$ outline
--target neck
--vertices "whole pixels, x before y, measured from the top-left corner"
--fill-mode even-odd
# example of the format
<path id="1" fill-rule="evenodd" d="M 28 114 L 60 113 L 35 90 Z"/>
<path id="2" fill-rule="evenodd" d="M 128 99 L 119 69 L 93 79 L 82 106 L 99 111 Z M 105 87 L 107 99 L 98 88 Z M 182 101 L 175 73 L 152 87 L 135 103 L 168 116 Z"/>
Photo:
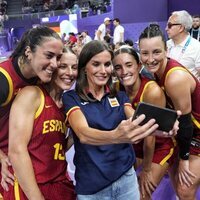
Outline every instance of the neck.
<path id="1" fill-rule="evenodd" d="M 175 37 L 173 39 L 175 45 L 177 45 L 181 43 L 187 38 L 188 34 L 189 33 L 183 32 L 181 33 Z"/>
<path id="2" fill-rule="evenodd" d="M 89 90 L 96 99 L 101 100 L 102 96 L 103 98 L 104 92 L 104 87 L 99 87 L 93 88 L 89 87 Z"/>
<path id="3" fill-rule="evenodd" d="M 126 92 L 131 102 L 132 102 L 134 98 L 135 98 L 137 94 L 141 84 L 141 80 L 140 77 L 138 77 L 135 83 L 132 85 L 125 87 Z"/>
<path id="4" fill-rule="evenodd" d="M 29 65 L 29 63 L 27 63 L 23 62 L 22 58 L 19 58 L 18 60 L 18 64 L 20 71 L 24 77 L 24 78 L 29 79 L 35 77 L 35 75 L 33 71 Z"/>
<path id="5" fill-rule="evenodd" d="M 50 83 L 51 84 L 45 84 L 44 86 L 47 91 L 57 106 L 60 108 L 62 107 L 62 95 L 63 91 L 61 89 L 54 85 Z"/>

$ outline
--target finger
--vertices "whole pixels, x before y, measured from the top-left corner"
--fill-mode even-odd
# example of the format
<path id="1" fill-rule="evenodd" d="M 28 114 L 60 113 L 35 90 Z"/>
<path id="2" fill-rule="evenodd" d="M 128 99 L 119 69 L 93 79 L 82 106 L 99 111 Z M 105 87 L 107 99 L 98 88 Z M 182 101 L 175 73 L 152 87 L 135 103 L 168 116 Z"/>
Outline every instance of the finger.
<path id="1" fill-rule="evenodd" d="M 188 171 L 189 172 L 185 173 L 185 178 L 188 184 L 188 187 L 192 185 L 193 184 L 192 177 L 195 178 L 196 177 L 192 172 Z"/>
<path id="2" fill-rule="evenodd" d="M 183 184 L 182 177 L 180 173 L 179 172 L 178 177 L 179 181 L 182 186 Z"/>
<path id="3" fill-rule="evenodd" d="M 187 175 L 186 173 L 184 174 L 182 174 L 182 178 L 183 184 L 184 184 L 188 187 L 190 187 L 192 185 L 191 180 Z"/>
<path id="4" fill-rule="evenodd" d="M 11 166 L 11 163 L 9 159 L 6 159 L 6 162 L 8 166 Z"/>
<path id="5" fill-rule="evenodd" d="M 4 190 L 8 192 L 9 190 L 7 183 L 5 181 L 1 181 L 1 186 L 2 186 Z"/>
<path id="6" fill-rule="evenodd" d="M 146 183 L 145 186 L 145 190 L 148 196 L 151 196 L 151 191 L 149 187 L 149 183 Z"/>
<path id="7" fill-rule="evenodd" d="M 145 192 L 143 184 L 141 182 L 140 186 L 141 190 L 142 198 L 145 198 Z"/>
<path id="8" fill-rule="evenodd" d="M 141 140 L 152 133 L 158 128 L 158 124 L 156 124 L 152 125 L 151 123 L 154 123 L 149 121 L 148 123 L 149 123 L 137 128 L 138 129 L 133 130 L 133 133 L 131 141 L 133 144 L 136 141 Z"/>
<path id="9" fill-rule="evenodd" d="M 8 172 L 6 175 L 6 176 L 14 181 L 15 179 L 14 175 L 12 173 Z"/>
<path id="10" fill-rule="evenodd" d="M 12 179 L 8 178 L 7 177 L 5 181 L 7 181 L 5 182 L 11 184 L 13 186 L 14 185 L 14 181 Z"/>
<path id="11" fill-rule="evenodd" d="M 178 119 L 182 114 L 183 113 L 179 110 L 177 110 Z"/>
<path id="12" fill-rule="evenodd" d="M 156 186 L 153 182 L 149 182 L 149 187 L 152 193 L 154 190 L 155 192 Z"/>

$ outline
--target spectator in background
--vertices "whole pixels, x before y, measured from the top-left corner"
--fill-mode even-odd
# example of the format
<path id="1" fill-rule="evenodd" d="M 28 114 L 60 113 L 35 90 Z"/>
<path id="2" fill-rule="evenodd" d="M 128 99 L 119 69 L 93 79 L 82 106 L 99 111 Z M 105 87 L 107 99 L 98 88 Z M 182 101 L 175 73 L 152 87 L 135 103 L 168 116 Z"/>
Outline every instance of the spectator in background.
<path id="1" fill-rule="evenodd" d="M 121 46 L 126 45 L 126 43 L 124 42 L 118 42 L 115 44 L 115 48 L 114 51 L 118 50 Z"/>
<path id="2" fill-rule="evenodd" d="M 171 16 L 169 17 L 168 22 L 166 28 L 167 33 L 170 40 L 167 41 L 167 56 L 176 60 L 188 69 L 189 69 L 192 74 L 199 80 L 200 80 L 200 43 L 189 35 L 189 30 L 191 29 L 192 25 L 192 17 L 187 11 L 183 10 L 181 11 L 177 11 L 173 12 Z"/>
<path id="3" fill-rule="evenodd" d="M 106 35 L 107 30 L 106 30 L 108 25 L 110 25 L 111 21 L 111 19 L 107 17 L 104 19 L 104 23 L 103 23 L 99 26 L 97 31 L 96 31 L 94 40 L 95 40 L 103 41 L 104 40 L 104 36 Z"/>
<path id="4" fill-rule="evenodd" d="M 190 29 L 190 34 L 191 36 L 199 41 L 200 41 L 200 16 L 199 15 L 195 15 L 194 17 L 193 15 L 193 20 L 192 29 Z"/>
<path id="5" fill-rule="evenodd" d="M 68 36 L 69 34 L 69 36 L 68 40 L 66 44 L 67 46 L 72 47 L 77 41 L 77 39 L 74 33 L 73 32 L 69 32 Z"/>
<path id="6" fill-rule="evenodd" d="M 49 1 L 45 1 L 43 5 L 43 11 L 45 11 L 45 12 L 50 10 L 50 2 Z"/>
<path id="7" fill-rule="evenodd" d="M 120 42 L 124 42 L 124 30 L 123 26 L 120 25 L 120 21 L 119 18 L 115 18 L 113 21 L 114 26 L 115 26 L 113 38 L 113 43 L 115 44 Z"/>
<path id="8" fill-rule="evenodd" d="M 129 39 L 127 39 L 124 41 L 125 43 L 126 44 L 133 48 L 134 46 L 133 40 Z"/>
<path id="9" fill-rule="evenodd" d="M 88 42 L 92 41 L 92 38 L 88 35 L 88 31 L 84 30 L 81 34 L 83 37 L 83 44 L 87 44 Z"/>
<path id="10" fill-rule="evenodd" d="M 66 44 L 67 38 L 67 37 L 66 33 L 63 33 L 61 37 L 63 44 Z"/>
<path id="11" fill-rule="evenodd" d="M 105 43 L 110 44 L 111 38 L 107 35 L 105 35 L 104 38 L 104 42 L 107 42 Z"/>

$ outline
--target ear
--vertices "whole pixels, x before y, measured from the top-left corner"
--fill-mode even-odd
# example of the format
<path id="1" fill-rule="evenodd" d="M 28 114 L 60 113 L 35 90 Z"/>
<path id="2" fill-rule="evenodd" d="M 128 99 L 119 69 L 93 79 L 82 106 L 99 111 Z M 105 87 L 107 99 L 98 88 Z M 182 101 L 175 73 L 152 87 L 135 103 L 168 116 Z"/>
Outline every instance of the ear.
<path id="1" fill-rule="evenodd" d="M 30 46 L 27 46 L 25 49 L 25 57 L 30 60 L 31 58 L 32 52 L 30 48 Z"/>

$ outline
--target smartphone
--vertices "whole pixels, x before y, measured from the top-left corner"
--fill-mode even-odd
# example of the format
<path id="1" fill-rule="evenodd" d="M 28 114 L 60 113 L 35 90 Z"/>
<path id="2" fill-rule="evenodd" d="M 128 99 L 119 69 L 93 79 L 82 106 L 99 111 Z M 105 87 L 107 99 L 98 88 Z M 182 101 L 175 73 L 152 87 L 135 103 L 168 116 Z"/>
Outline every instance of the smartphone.
<path id="1" fill-rule="evenodd" d="M 177 112 L 174 110 L 166 108 L 162 108 L 148 103 L 142 102 L 140 102 L 137 107 L 133 116 L 132 120 L 136 119 L 138 117 L 142 114 L 145 114 L 146 118 L 139 124 L 142 125 L 146 123 L 151 119 L 154 118 L 159 126 L 158 129 L 159 130 L 163 131 L 168 132 L 172 129 L 177 118 Z"/>

